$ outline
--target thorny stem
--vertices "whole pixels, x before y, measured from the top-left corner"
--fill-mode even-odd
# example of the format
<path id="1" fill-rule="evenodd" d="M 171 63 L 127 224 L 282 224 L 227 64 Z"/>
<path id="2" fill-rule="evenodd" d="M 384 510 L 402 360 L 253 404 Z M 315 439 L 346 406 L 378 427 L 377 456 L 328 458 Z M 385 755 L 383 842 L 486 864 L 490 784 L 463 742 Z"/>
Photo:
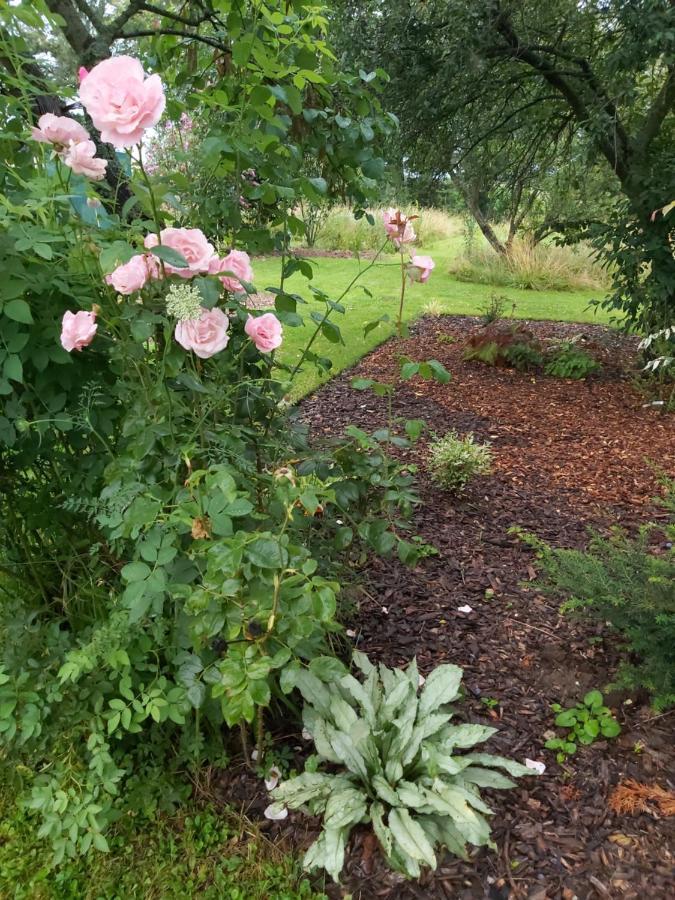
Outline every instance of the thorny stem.
<path id="1" fill-rule="evenodd" d="M 246 725 L 243 721 L 239 723 L 241 744 L 244 758 L 246 765 L 251 769 L 251 760 L 249 751 Z"/>
<path id="2" fill-rule="evenodd" d="M 403 248 L 402 244 L 400 247 L 401 273 L 401 287 L 399 309 L 397 323 L 397 330 L 400 338 L 402 335 L 402 318 L 404 305 L 406 282 L 406 275 Z"/>

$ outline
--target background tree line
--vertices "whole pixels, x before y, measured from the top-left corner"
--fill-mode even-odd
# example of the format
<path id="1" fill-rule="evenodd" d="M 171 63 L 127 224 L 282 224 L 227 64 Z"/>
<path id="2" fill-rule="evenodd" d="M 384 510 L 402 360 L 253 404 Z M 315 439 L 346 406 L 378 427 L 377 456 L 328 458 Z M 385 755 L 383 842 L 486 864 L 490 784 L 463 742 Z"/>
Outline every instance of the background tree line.
<path id="1" fill-rule="evenodd" d="M 380 63 L 390 76 L 384 102 L 400 120 L 398 139 L 389 143 L 389 160 L 401 179 L 437 192 L 451 182 L 496 252 L 507 255 L 514 236 L 526 227 L 538 238 L 551 235 L 568 243 L 587 237 L 613 274 L 613 294 L 604 302 L 647 330 L 671 324 L 675 301 L 675 279 L 670 220 L 655 212 L 671 199 L 675 162 L 673 154 L 675 83 L 675 9 L 671 0 L 557 0 L 544 4 L 530 0 L 392 0 L 338 0 L 333 33 L 346 61 L 365 68 Z M 495 220 L 507 221 L 506 237 L 498 236 L 493 226 Z"/>

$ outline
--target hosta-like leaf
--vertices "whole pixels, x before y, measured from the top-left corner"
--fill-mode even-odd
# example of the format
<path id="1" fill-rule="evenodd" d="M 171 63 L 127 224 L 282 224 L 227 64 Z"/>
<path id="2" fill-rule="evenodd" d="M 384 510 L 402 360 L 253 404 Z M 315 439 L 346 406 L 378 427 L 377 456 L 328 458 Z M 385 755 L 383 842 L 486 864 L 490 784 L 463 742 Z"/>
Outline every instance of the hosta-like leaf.
<path id="1" fill-rule="evenodd" d="M 414 859 L 422 861 L 433 869 L 436 869 L 436 859 L 433 848 L 421 826 L 414 821 L 406 809 L 394 808 L 389 812 L 388 824 L 393 836 L 404 852 Z"/>
<path id="2" fill-rule="evenodd" d="M 352 787 L 331 793 L 327 801 L 324 814 L 324 827 L 328 830 L 338 830 L 358 823 L 363 820 L 367 813 L 366 796 L 364 792 Z"/>
<path id="3" fill-rule="evenodd" d="M 395 784 L 403 777 L 403 768 L 401 762 L 395 758 L 390 758 L 385 765 L 385 778 L 391 783 Z"/>
<path id="4" fill-rule="evenodd" d="M 327 761 L 338 764 L 342 762 L 331 746 L 328 734 L 328 724 L 312 706 L 305 705 L 303 711 L 303 724 L 306 729 L 311 735 L 317 752 L 319 756 Z"/>
<path id="5" fill-rule="evenodd" d="M 532 771 L 523 765 L 505 757 L 483 753 L 472 753 L 464 757 L 473 763 L 492 768 L 502 768 L 514 777 L 520 777 L 528 775 L 532 775 Z"/>
<path id="6" fill-rule="evenodd" d="M 414 810 L 419 810 L 421 807 L 426 806 L 426 798 L 422 789 L 417 785 L 413 783 L 402 780 L 396 785 L 396 790 L 401 804 Z"/>
<path id="7" fill-rule="evenodd" d="M 471 807 L 487 815 L 493 814 L 493 810 L 480 798 L 477 788 L 472 785 L 461 785 L 458 780 L 449 785 L 444 781 L 445 787 L 442 794 L 446 799 L 450 791 L 454 796 L 463 798 Z M 444 780 L 440 779 L 433 784 L 435 788 L 439 782 Z"/>
<path id="8" fill-rule="evenodd" d="M 350 728 L 350 736 L 355 746 L 363 757 L 369 770 L 372 774 L 380 772 L 383 770 L 382 762 L 378 750 L 378 746 L 366 721 L 360 719 Z"/>
<path id="9" fill-rule="evenodd" d="M 407 878 L 415 880 L 420 878 L 421 871 L 420 866 L 418 861 L 407 854 L 398 843 L 394 841 L 389 861 L 394 869 L 404 874 Z"/>
<path id="10" fill-rule="evenodd" d="M 419 689 L 419 672 L 415 656 L 405 669 L 405 673 L 408 678 L 413 689 L 416 695 Z"/>
<path id="11" fill-rule="evenodd" d="M 379 677 L 383 688 L 385 697 L 389 695 L 398 682 L 396 675 L 396 671 L 388 668 L 384 664 L 380 663 L 378 666 Z"/>
<path id="12" fill-rule="evenodd" d="M 425 717 L 436 710 L 442 705 L 451 702 L 457 698 L 463 673 L 462 669 L 455 665 L 448 664 L 439 666 L 431 672 L 426 681 L 419 700 L 418 717 L 420 721 Z"/>
<path id="13" fill-rule="evenodd" d="M 321 833 L 318 839 L 311 844 L 304 855 L 303 862 L 303 867 L 310 872 L 318 868 L 326 868 L 326 856 L 325 833 Z"/>
<path id="14" fill-rule="evenodd" d="M 508 778 L 500 773 L 490 769 L 473 766 L 469 766 L 461 772 L 461 780 L 475 785 L 481 787 L 497 789 L 507 789 L 516 787 L 516 784 Z"/>
<path id="15" fill-rule="evenodd" d="M 331 746 L 335 752 L 349 770 L 367 782 L 368 776 L 367 769 L 363 757 L 354 744 L 350 737 L 346 734 L 335 729 L 329 728 L 328 733 Z"/>
<path id="16" fill-rule="evenodd" d="M 375 775 L 372 779 L 372 785 L 378 796 L 384 801 L 391 806 L 399 805 L 400 802 L 397 794 L 386 779 L 380 775 Z"/>
<path id="17" fill-rule="evenodd" d="M 394 718 L 401 707 L 409 708 L 408 705 L 417 707 L 417 701 L 409 681 L 404 678 L 395 685 L 391 691 L 385 694 L 385 698 L 380 711 L 380 720 L 384 719 L 386 721 Z"/>
<path id="18" fill-rule="evenodd" d="M 409 765 L 415 757 L 423 740 L 432 735 L 442 728 L 447 722 L 447 714 L 440 713 L 427 716 L 424 720 L 415 726 L 412 731 L 402 756 L 402 763 L 404 767 Z"/>
<path id="19" fill-rule="evenodd" d="M 434 777 L 440 774 L 457 775 L 470 765 L 472 762 L 465 757 L 460 756 L 454 757 L 443 749 L 438 747 L 432 743 L 423 742 L 422 747 L 422 757 L 425 761 L 430 775 Z"/>
<path id="20" fill-rule="evenodd" d="M 477 846 L 488 844 L 490 831 L 487 821 L 468 804 L 464 798 L 441 782 L 435 782 L 432 790 L 426 791 L 428 805 L 433 807 L 437 812 L 443 815 L 449 815 L 464 840 Z"/>
<path id="21" fill-rule="evenodd" d="M 384 823 L 383 817 L 384 813 L 384 806 L 380 803 L 376 801 L 371 804 L 370 811 L 370 815 L 373 829 L 385 855 L 388 859 L 391 856 L 393 843 L 393 837 L 390 830 Z"/>
<path id="22" fill-rule="evenodd" d="M 325 866 L 326 870 L 337 884 L 339 877 L 344 864 L 344 859 L 346 839 L 349 833 L 350 828 L 345 828 L 337 830 L 330 829 L 324 830 L 325 852 Z"/>
<path id="23" fill-rule="evenodd" d="M 376 717 L 375 708 L 371 697 L 366 687 L 351 675 L 347 675 L 339 680 L 340 687 L 356 702 L 365 718 L 371 726 L 375 726 Z"/>
<path id="24" fill-rule="evenodd" d="M 330 704 L 331 717 L 337 728 L 341 731 L 348 732 L 352 726 L 357 720 L 358 716 L 348 702 L 338 695 L 333 694 Z"/>
<path id="25" fill-rule="evenodd" d="M 443 845 L 453 854 L 467 860 L 466 842 L 457 828 L 448 816 L 430 815 L 421 815 L 417 820 L 424 829 L 432 843 Z"/>
<path id="26" fill-rule="evenodd" d="M 298 808 L 316 797 L 327 796 L 336 788 L 345 785 L 345 776 L 338 776 L 315 772 L 305 772 L 297 777 L 284 781 L 270 793 L 274 801 L 282 802 L 292 808 Z M 348 780 L 345 786 L 349 786 Z"/>
<path id="27" fill-rule="evenodd" d="M 483 742 L 496 733 L 497 729 L 491 727 L 478 724 L 465 724 L 463 725 L 449 725 L 437 734 L 436 741 L 445 749 L 452 749 L 453 747 L 466 748 L 474 746 L 475 744 Z"/>
<path id="28" fill-rule="evenodd" d="M 364 675 L 369 676 L 372 672 L 376 671 L 376 667 L 371 663 L 366 654 L 365 654 L 355 649 L 352 654 L 352 658 L 354 663 L 357 667 Z"/>
<path id="29" fill-rule="evenodd" d="M 293 679 L 295 685 L 300 691 L 306 702 L 314 706 L 323 717 L 327 719 L 331 719 L 330 703 L 331 703 L 331 694 L 327 686 L 322 682 L 312 673 L 305 669 L 294 672 Z"/>

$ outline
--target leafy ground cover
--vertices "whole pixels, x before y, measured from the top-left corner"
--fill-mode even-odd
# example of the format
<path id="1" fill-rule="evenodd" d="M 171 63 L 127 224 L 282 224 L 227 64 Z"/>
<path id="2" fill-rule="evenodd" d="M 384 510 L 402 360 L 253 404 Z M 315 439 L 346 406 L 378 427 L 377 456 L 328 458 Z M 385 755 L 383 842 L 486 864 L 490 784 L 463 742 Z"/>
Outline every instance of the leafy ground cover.
<path id="1" fill-rule="evenodd" d="M 428 284 L 414 284 L 407 292 L 404 319 L 410 322 L 432 308 L 436 313 L 478 315 L 494 294 L 504 295 L 507 315 L 515 306 L 514 315 L 518 318 L 575 322 L 609 322 L 607 313 L 589 306 L 590 300 L 603 298 L 601 292 L 579 291 L 533 291 L 462 282 L 450 274 L 450 267 L 462 245 L 459 237 L 425 247 L 437 264 Z M 346 316 L 335 314 L 334 319 L 341 329 L 345 344 L 330 344 L 323 336 L 318 339 L 315 346 L 318 353 L 329 354 L 334 362 L 331 372 L 321 375 L 309 369 L 297 379 L 293 392 L 296 398 L 308 392 L 349 366 L 394 333 L 400 286 L 400 270 L 397 256 L 387 255 L 368 271 L 344 300 Z M 365 268 L 371 260 L 364 258 L 318 257 L 311 259 L 314 275 L 311 284 L 335 297 L 349 284 L 360 268 Z M 289 363 L 296 362 L 313 327 L 311 323 L 299 328 L 286 328 L 283 357 Z M 280 258 L 270 257 L 254 261 L 256 287 L 262 289 L 279 284 Z M 301 313 L 319 307 L 308 288 L 308 282 L 298 273 L 286 281 L 286 289 L 297 292 L 308 300 L 308 306 L 298 308 Z M 390 320 L 363 337 L 363 326 L 383 315 L 388 315 Z M 364 286 L 373 296 L 363 291 Z"/>
<path id="2" fill-rule="evenodd" d="M 179 816 L 162 818 L 151 828 L 146 821 L 140 829 L 129 822 L 119 829 L 108 854 L 97 854 L 67 862 L 56 871 L 50 866 L 43 842 L 36 839 L 33 823 L 13 809 L 4 785 L 0 798 L 0 896 L 17 900 L 129 900 L 133 898 L 159 898 L 163 900 L 182 900 L 188 896 L 214 900 L 321 900 L 325 895 L 315 892 L 295 859 L 265 839 L 243 819 L 219 810 L 194 804 L 186 806 Z"/>

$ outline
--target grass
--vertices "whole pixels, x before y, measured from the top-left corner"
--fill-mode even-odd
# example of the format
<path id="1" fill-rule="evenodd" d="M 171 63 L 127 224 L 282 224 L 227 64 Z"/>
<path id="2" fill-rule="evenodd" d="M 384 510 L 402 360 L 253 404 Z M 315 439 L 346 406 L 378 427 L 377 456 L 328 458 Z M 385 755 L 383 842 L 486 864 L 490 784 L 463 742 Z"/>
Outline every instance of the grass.
<path id="1" fill-rule="evenodd" d="M 383 243 L 385 235 L 382 219 L 383 208 L 374 208 L 369 211 L 376 221 L 372 227 L 364 217 L 357 221 L 347 206 L 336 206 L 330 212 L 319 230 L 315 246 L 320 249 L 360 252 L 376 250 Z M 442 210 L 428 208 L 406 210 L 407 215 L 419 217 L 412 223 L 417 235 L 416 247 L 425 248 L 434 243 L 444 240 L 452 239 L 461 234 L 463 225 L 459 217 L 449 215 Z"/>
<path id="2" fill-rule="evenodd" d="M 112 840 L 110 854 L 94 853 L 52 868 L 48 843 L 36 839 L 34 825 L 4 793 L 0 797 L 0 897 L 4 900 L 150 900 L 184 900 L 189 897 L 204 900 L 326 900 L 325 895 L 314 892 L 307 878 L 302 875 L 299 862 L 255 832 L 245 833 L 245 819 L 189 805 L 177 816 L 135 826 L 130 822 L 123 823 Z"/>
<path id="3" fill-rule="evenodd" d="M 603 291 L 608 285 L 609 280 L 607 274 L 593 259 L 588 248 L 582 244 L 572 247 L 543 243 L 535 244 L 529 239 L 515 239 L 509 257 L 500 256 L 487 246 L 481 246 L 461 255 L 452 266 L 452 271 L 459 280 L 501 286 L 523 288 L 530 290 L 594 290 Z"/>
<path id="4" fill-rule="evenodd" d="M 370 350 L 394 333 L 400 290 L 400 269 L 397 255 L 384 255 L 363 277 L 344 299 L 345 315 L 333 313 L 331 318 L 340 327 L 345 345 L 331 344 L 321 335 L 313 347 L 318 354 L 332 357 L 333 368 L 330 374 L 320 374 L 307 365 L 294 384 L 293 397 L 297 398 L 310 392 L 333 375 L 353 365 Z M 462 241 L 459 235 L 427 246 L 424 251 L 433 257 L 437 265 L 428 283 L 408 285 L 404 319 L 409 322 L 422 315 L 427 307 L 435 314 L 456 314 L 479 315 L 496 289 L 490 285 L 461 282 L 449 272 L 459 252 Z M 297 310 L 310 322 L 299 328 L 285 328 L 282 358 L 290 364 L 296 363 L 315 326 L 308 318 L 312 309 L 322 310 L 324 305 L 314 298 L 309 288 L 311 283 L 336 300 L 358 271 L 365 268 L 369 261 L 352 258 L 318 258 L 310 260 L 315 274 L 310 283 L 298 272 L 286 281 L 286 290 L 300 294 L 309 302 Z M 603 291 L 538 291 L 510 288 L 504 291 L 508 313 L 515 303 L 515 318 L 609 323 L 606 311 L 589 308 L 589 301 L 602 298 Z M 254 260 L 255 283 L 261 289 L 279 284 L 280 258 Z M 390 322 L 381 325 L 364 338 L 363 326 L 384 314 L 390 316 Z M 368 296 L 361 288 L 366 287 L 373 296 Z"/>

